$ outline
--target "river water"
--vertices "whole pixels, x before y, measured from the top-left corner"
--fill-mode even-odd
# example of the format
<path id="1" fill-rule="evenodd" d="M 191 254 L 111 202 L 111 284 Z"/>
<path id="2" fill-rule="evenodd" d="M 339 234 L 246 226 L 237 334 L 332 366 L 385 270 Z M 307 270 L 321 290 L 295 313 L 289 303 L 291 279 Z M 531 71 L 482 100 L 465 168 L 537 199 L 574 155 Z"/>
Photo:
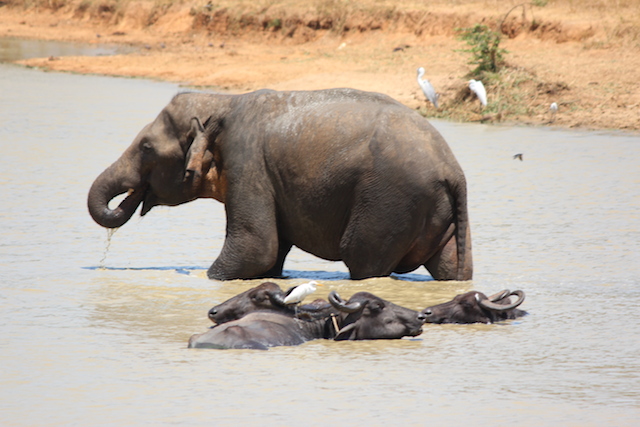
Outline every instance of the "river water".
<path id="1" fill-rule="evenodd" d="M 434 282 L 423 268 L 409 275 L 350 282 L 343 264 L 324 261 L 295 250 L 285 264 L 287 287 L 313 278 L 323 283 L 317 297 L 336 289 L 344 297 L 365 289 L 409 308 L 420 309 L 474 288 L 489 294 L 506 288 L 525 290 L 527 317 L 495 325 L 426 325 L 420 337 L 391 341 L 351 342 L 314 341 L 297 347 L 274 348 L 267 351 L 186 349 L 188 337 L 209 327 L 207 309 L 261 281 L 215 282 L 204 274 L 222 246 L 225 224 L 223 205 L 207 199 L 175 207 L 157 207 L 142 219 L 137 215 L 111 237 L 91 220 L 86 209 L 86 194 L 94 178 L 118 157 L 136 135 L 180 89 L 175 85 L 144 80 L 52 73 L 0 64 L 0 229 L 0 365 L 0 424 L 4 426 L 111 425 L 413 425 L 632 426 L 640 419 L 640 143 L 639 135 L 433 122 L 451 146 L 467 175 L 475 268 L 474 282 Z M 523 152 L 523 162 L 511 157 Z"/>

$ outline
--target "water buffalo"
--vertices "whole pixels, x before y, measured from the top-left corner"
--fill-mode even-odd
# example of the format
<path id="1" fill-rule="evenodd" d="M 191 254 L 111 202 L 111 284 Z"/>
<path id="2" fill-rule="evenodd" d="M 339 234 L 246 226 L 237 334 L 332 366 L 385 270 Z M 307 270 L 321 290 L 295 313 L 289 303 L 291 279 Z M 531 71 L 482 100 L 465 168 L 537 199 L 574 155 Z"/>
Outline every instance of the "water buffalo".
<path id="1" fill-rule="evenodd" d="M 211 321 L 218 324 L 224 323 L 238 319 L 252 312 L 259 311 L 269 311 L 292 316 L 296 315 L 300 318 L 307 317 L 326 317 L 332 312 L 336 312 L 332 305 L 321 299 L 317 299 L 311 303 L 302 305 L 295 307 L 284 302 L 286 295 L 295 288 L 292 288 L 285 292 L 276 283 L 270 282 L 265 282 L 257 286 L 235 296 L 209 310 L 208 316 Z"/>
<path id="2" fill-rule="evenodd" d="M 427 120 L 416 112 L 385 95 L 351 89 L 283 92 L 264 90 L 239 95 L 188 93 L 177 94 L 152 122 L 143 128 L 121 157 L 96 178 L 88 194 L 88 209 L 96 223 L 109 228 L 120 227 L 128 221 L 140 204 L 142 216 L 158 205 L 176 205 L 200 198 L 214 198 L 225 204 L 227 224 L 225 241 L 218 257 L 208 269 L 208 278 L 220 280 L 281 276 L 285 259 L 293 245 L 320 258 L 345 262 L 353 279 L 410 272 L 424 265 L 436 280 L 470 280 L 472 276 L 471 236 L 468 217 L 466 181 L 462 170 L 446 142 Z M 123 192 L 129 194 L 115 209 L 109 207 L 109 201 Z"/>
<path id="3" fill-rule="evenodd" d="M 329 295 L 330 304 L 337 310 L 337 314 L 321 318 L 309 318 L 301 319 L 295 316 L 269 311 L 251 312 L 243 317 L 213 327 L 203 334 L 193 335 L 189 341 L 189 348 L 246 349 L 268 349 L 269 347 L 298 345 L 315 339 L 354 340 L 387 339 L 398 339 L 404 336 L 416 336 L 421 333 L 424 320 L 424 314 L 396 305 L 367 292 L 357 292 L 346 302 L 333 290 Z"/>
<path id="4" fill-rule="evenodd" d="M 523 291 L 517 290 L 512 292 L 507 289 L 489 297 L 480 292 L 472 291 L 455 296 L 451 301 L 425 308 L 422 312 L 426 317 L 426 323 L 435 323 L 439 324 L 446 323 L 492 323 L 498 321 L 516 318 L 527 314 L 527 312 L 516 308 L 524 301 L 525 295 Z M 517 296 L 516 302 L 511 302 L 510 297 L 513 295 Z"/>

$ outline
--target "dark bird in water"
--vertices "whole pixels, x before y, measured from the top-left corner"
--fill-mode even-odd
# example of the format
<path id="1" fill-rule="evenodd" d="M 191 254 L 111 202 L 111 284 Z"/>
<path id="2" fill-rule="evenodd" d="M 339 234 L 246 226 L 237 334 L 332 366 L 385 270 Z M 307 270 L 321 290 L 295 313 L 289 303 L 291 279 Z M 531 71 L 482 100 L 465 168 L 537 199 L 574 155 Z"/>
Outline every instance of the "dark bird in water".
<path id="1" fill-rule="evenodd" d="M 521 153 L 519 153 L 515 155 L 514 154 L 513 159 L 520 159 L 518 160 L 523 161 L 523 154 Z"/>

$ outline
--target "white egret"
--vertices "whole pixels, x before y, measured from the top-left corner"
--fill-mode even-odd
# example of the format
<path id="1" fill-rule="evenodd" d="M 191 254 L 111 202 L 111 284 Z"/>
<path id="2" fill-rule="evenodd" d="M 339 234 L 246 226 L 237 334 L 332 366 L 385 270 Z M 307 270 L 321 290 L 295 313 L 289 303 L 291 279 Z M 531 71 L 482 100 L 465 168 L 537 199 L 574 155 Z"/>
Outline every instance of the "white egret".
<path id="1" fill-rule="evenodd" d="M 434 105 L 437 110 L 438 106 L 438 101 L 439 95 L 436 93 L 434 88 L 430 82 L 426 79 L 422 78 L 425 73 L 425 69 L 422 67 L 417 68 L 417 79 L 418 83 L 427 99 Z"/>
<path id="2" fill-rule="evenodd" d="M 471 79 L 473 80 L 469 80 L 469 87 L 471 91 L 475 93 L 478 98 L 483 106 L 487 106 L 487 98 L 486 91 L 482 82 L 478 80 L 479 81 L 475 80 Z"/>
<path id="3" fill-rule="evenodd" d="M 555 121 L 555 117 L 558 110 L 558 106 L 556 102 L 552 102 L 550 106 L 551 118 L 551 122 L 553 122 Z"/>
<path id="4" fill-rule="evenodd" d="M 316 291 L 316 285 L 322 285 L 314 281 L 310 281 L 310 282 L 297 286 L 291 290 L 288 295 L 284 299 L 284 304 L 295 304 L 299 303 L 305 299 L 309 295 L 310 295 Z"/>

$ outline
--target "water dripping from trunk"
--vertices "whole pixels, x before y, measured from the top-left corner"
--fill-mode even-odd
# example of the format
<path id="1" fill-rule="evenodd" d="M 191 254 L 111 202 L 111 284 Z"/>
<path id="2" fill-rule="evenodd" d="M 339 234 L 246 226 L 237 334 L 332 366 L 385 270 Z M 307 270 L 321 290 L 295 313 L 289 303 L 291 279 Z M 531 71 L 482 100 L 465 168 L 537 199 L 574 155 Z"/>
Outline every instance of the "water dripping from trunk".
<path id="1" fill-rule="evenodd" d="M 110 246 L 112 237 L 118 229 L 119 228 L 108 228 L 107 231 L 107 238 L 105 244 L 105 249 L 103 253 L 103 255 L 99 263 L 99 268 L 102 269 L 106 269 L 105 263 Z"/>

